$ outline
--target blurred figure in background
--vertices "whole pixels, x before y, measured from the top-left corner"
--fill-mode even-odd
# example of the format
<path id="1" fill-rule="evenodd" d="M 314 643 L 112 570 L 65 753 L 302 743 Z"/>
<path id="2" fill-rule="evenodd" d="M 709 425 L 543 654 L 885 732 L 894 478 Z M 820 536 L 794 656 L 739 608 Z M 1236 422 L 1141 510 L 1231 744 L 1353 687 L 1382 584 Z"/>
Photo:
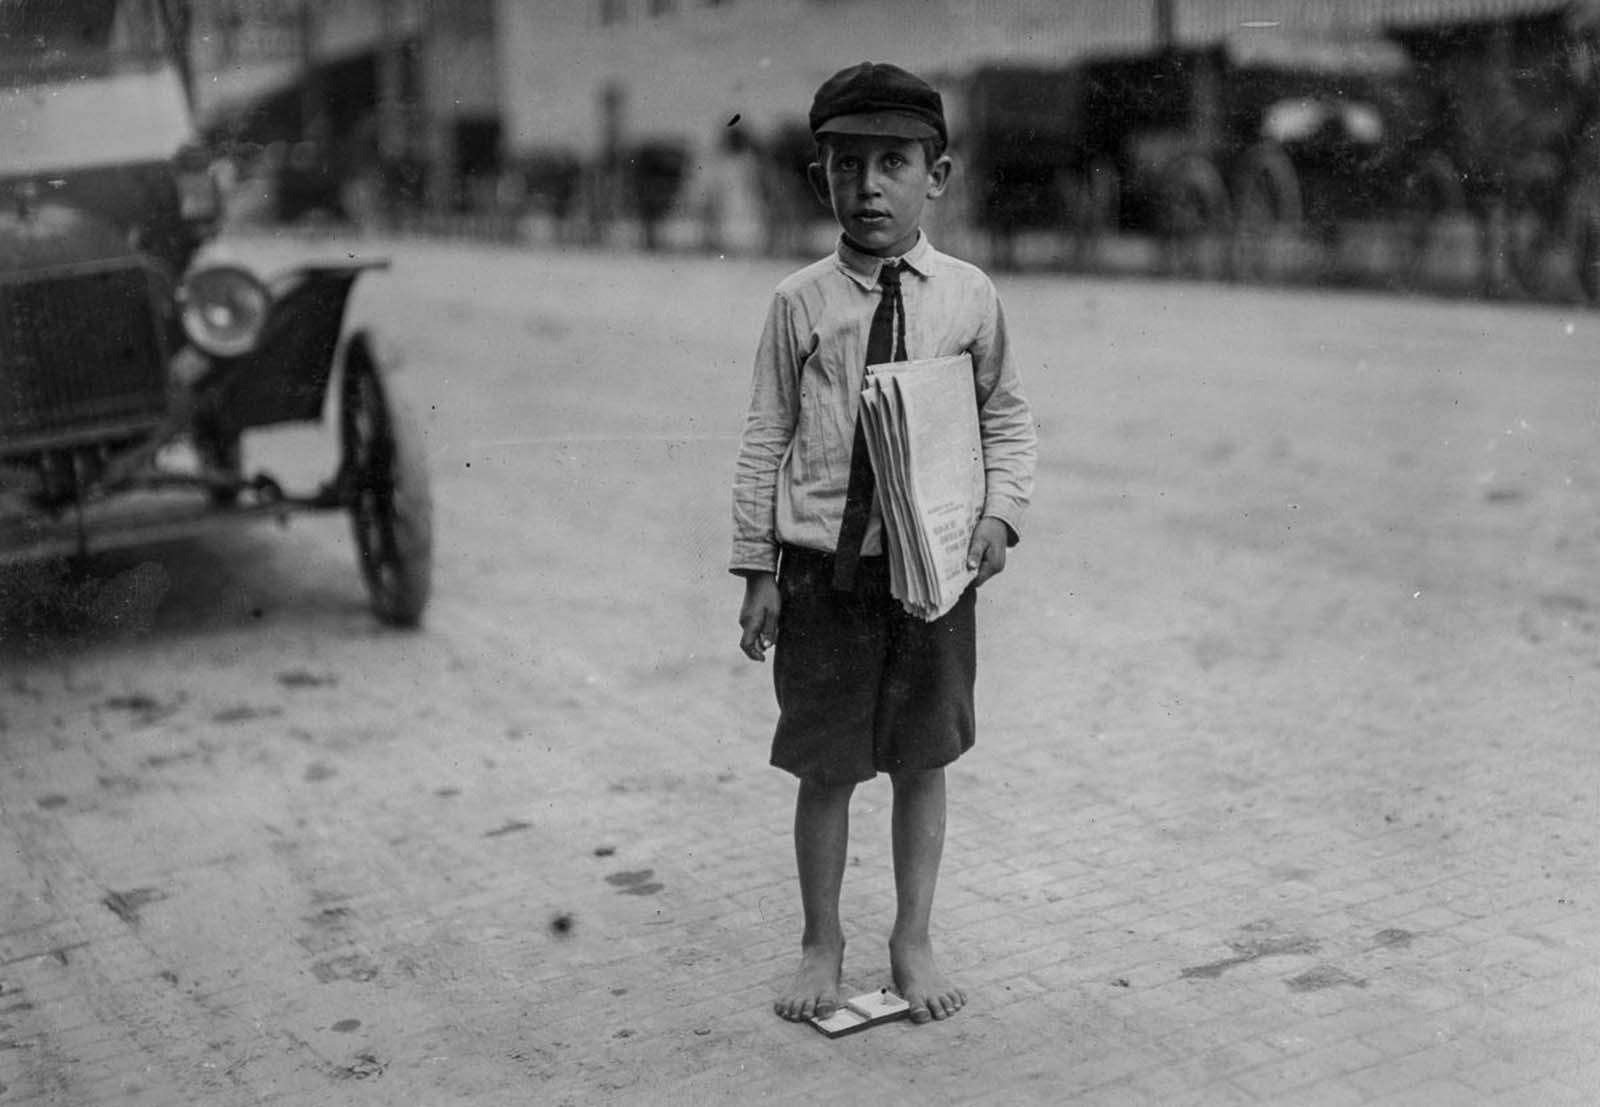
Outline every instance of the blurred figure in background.
<path id="1" fill-rule="evenodd" d="M 743 121 L 736 115 L 714 133 L 697 165 L 689 207 L 699 226 L 700 248 L 710 253 L 744 253 L 755 244 L 756 229 L 760 224 L 755 176 L 755 142 Z"/>

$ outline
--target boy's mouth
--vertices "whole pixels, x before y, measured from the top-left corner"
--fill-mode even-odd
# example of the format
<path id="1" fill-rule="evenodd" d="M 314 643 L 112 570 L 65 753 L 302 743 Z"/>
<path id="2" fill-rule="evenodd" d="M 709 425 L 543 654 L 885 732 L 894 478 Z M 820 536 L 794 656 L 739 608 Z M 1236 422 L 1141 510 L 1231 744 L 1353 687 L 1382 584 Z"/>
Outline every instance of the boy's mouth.
<path id="1" fill-rule="evenodd" d="M 892 217 L 888 212 L 877 209 L 868 209 L 857 212 L 855 218 L 860 221 L 870 223 L 886 221 Z"/>

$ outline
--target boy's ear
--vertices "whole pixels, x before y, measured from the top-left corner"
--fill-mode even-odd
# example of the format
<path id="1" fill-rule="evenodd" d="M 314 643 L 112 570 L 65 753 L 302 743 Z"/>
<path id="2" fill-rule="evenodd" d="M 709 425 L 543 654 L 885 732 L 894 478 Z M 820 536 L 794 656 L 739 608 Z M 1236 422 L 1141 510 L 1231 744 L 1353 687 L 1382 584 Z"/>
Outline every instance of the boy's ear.
<path id="1" fill-rule="evenodd" d="M 936 199 L 946 191 L 953 168 L 952 159 L 947 155 L 941 155 L 929 169 L 930 183 L 926 195 L 927 199 Z"/>
<path id="2" fill-rule="evenodd" d="M 825 171 L 819 162 L 812 162 L 807 167 L 807 178 L 815 194 L 824 206 L 831 206 L 831 200 Z"/>

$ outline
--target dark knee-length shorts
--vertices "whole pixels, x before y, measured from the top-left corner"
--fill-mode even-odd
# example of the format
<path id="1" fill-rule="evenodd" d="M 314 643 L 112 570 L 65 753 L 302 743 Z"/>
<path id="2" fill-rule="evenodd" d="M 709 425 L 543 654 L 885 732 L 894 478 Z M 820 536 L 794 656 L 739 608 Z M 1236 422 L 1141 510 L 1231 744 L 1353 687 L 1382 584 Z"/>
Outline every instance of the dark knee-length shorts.
<path id="1" fill-rule="evenodd" d="M 780 711 L 770 763 L 810 782 L 838 784 L 866 781 L 879 772 L 942 768 L 974 745 L 975 625 L 975 589 L 970 587 L 950 612 L 930 624 L 907 613 L 890 593 L 888 564 L 882 557 L 862 558 L 852 592 L 837 591 L 832 587 L 833 557 L 827 553 L 785 546 L 779 563 L 780 621 L 774 656 L 774 682 Z"/>

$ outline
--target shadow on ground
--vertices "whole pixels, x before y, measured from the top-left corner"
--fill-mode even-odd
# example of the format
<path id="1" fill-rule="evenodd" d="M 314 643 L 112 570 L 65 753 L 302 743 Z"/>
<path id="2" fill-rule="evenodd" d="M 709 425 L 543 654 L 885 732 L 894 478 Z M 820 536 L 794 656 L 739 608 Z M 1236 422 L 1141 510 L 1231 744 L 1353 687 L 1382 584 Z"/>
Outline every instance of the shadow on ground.
<path id="1" fill-rule="evenodd" d="M 338 564 L 305 538 L 258 531 L 206 536 L 69 559 L 59 558 L 0 566 L 0 660 L 73 654 L 102 643 L 141 638 L 163 639 L 238 630 L 251 626 L 327 631 L 344 627 L 353 619 L 371 619 L 355 564 Z"/>

